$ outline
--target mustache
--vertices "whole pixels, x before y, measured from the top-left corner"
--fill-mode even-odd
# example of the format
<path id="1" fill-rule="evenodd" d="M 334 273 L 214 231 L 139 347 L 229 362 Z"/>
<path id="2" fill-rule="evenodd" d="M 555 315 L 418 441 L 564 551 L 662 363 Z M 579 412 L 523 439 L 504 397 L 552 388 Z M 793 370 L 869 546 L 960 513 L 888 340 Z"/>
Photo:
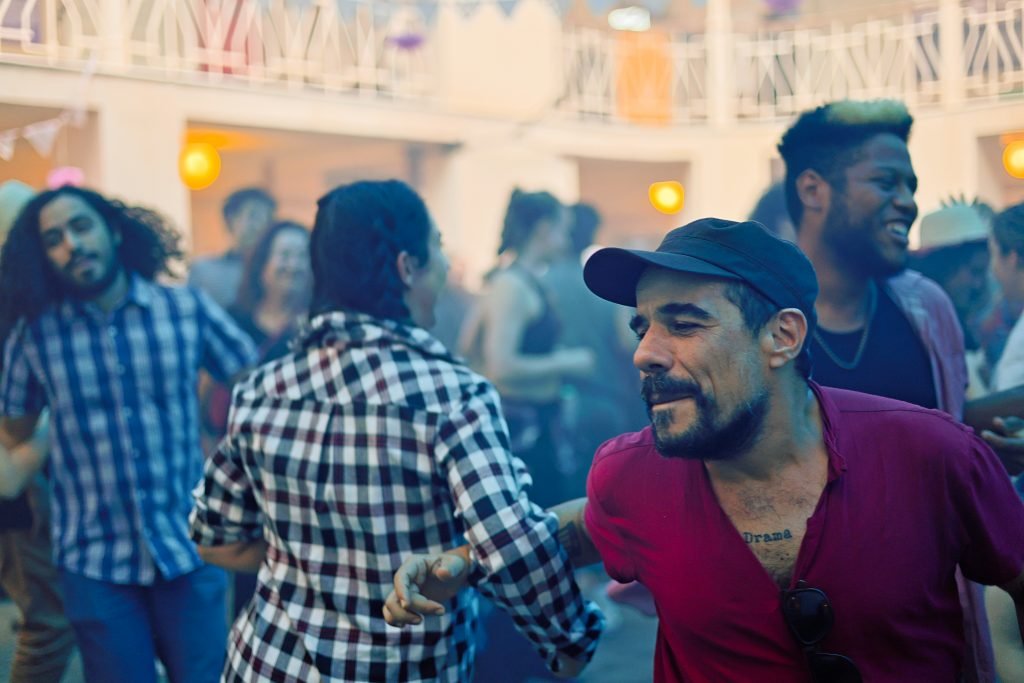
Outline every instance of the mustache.
<path id="1" fill-rule="evenodd" d="M 648 375 L 642 378 L 641 396 L 648 406 L 658 403 L 686 397 L 692 397 L 700 404 L 706 403 L 705 397 L 699 386 L 694 381 L 677 379 L 662 375 Z"/>
<path id="2" fill-rule="evenodd" d="M 87 259 L 98 260 L 98 255 L 90 252 L 73 252 L 71 258 L 64 268 L 64 270 L 69 272 L 79 265 L 83 261 Z"/>

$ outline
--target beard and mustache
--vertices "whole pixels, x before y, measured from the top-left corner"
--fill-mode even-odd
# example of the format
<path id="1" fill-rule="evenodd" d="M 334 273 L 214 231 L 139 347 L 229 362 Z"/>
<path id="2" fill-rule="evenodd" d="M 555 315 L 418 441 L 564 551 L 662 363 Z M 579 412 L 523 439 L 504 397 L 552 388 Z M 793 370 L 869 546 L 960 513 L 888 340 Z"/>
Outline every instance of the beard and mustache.
<path id="1" fill-rule="evenodd" d="M 843 254 L 845 263 L 862 277 L 883 279 L 897 275 L 907 268 L 909 260 L 909 252 L 904 250 L 902 259 L 895 261 L 887 260 L 874 240 L 871 226 L 866 219 L 859 225 L 854 225 L 844 204 L 836 199 L 830 207 L 825 222 L 826 228 L 822 233 L 822 238 L 836 254 Z M 914 222 L 911 217 L 908 224 Z"/>
<path id="2" fill-rule="evenodd" d="M 105 263 L 99 254 L 82 252 L 73 254 L 71 260 L 62 268 L 54 268 L 62 290 L 69 297 L 81 300 L 89 300 L 101 294 L 111 286 L 123 270 L 119 260 L 115 257 Z M 75 270 L 83 260 L 88 258 L 95 261 L 103 271 L 96 280 L 84 282 L 74 275 Z"/>
<path id="3" fill-rule="evenodd" d="M 734 459 L 749 451 L 761 436 L 771 400 L 767 388 L 762 388 L 724 417 L 715 399 L 705 394 L 697 384 L 691 381 L 674 379 L 664 375 L 648 375 L 643 378 L 641 391 L 651 423 L 658 452 L 665 457 L 719 461 Z M 654 411 L 655 403 L 688 398 L 695 402 L 695 422 L 681 434 L 669 434 L 675 418 L 672 410 Z"/>

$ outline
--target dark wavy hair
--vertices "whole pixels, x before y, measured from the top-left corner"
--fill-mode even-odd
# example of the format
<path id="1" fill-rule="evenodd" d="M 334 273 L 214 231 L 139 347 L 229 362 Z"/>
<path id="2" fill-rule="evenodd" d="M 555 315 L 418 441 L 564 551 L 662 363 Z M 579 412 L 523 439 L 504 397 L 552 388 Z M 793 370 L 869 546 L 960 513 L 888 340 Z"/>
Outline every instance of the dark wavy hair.
<path id="1" fill-rule="evenodd" d="M 400 252 L 406 251 L 422 266 L 428 263 L 431 220 L 424 202 L 415 191 L 401 180 L 362 181 L 338 187 L 320 198 L 310 244 L 313 281 L 312 316 L 339 309 L 358 311 L 377 317 L 409 322 L 410 314 L 403 297 L 406 288 L 397 269 L 396 261 Z"/>
<path id="2" fill-rule="evenodd" d="M 34 319 L 50 305 L 63 297 L 63 288 L 53 271 L 42 244 L 39 222 L 40 211 L 57 197 L 64 195 L 78 197 L 99 214 L 108 230 L 119 230 L 122 239 L 118 249 L 119 260 L 125 270 L 152 281 L 160 273 L 174 274 L 172 264 L 183 262 L 184 254 L 180 246 L 180 235 L 170 227 L 160 215 L 149 209 L 128 206 L 119 201 L 106 198 L 94 191 L 71 185 L 39 193 L 24 208 L 15 221 L 0 254 L 0 336 L 4 336 L 20 318 Z"/>
<path id="3" fill-rule="evenodd" d="M 508 250 L 518 251 L 529 241 L 541 221 L 556 219 L 563 207 L 562 203 L 550 193 L 545 191 L 535 192 L 525 192 L 517 188 L 512 192 L 506 212 L 498 251 L 499 255 Z"/>
<path id="4" fill-rule="evenodd" d="M 1012 251 L 1017 253 L 1020 257 L 1024 257 L 1024 202 L 1010 206 L 996 215 L 992 222 L 992 234 L 1001 254 L 1005 256 Z"/>
<path id="5" fill-rule="evenodd" d="M 797 177 L 810 168 L 816 171 L 833 187 L 841 191 L 845 186 L 845 169 L 859 161 L 862 146 L 873 137 L 886 133 L 894 135 L 904 142 L 908 140 L 913 120 L 903 103 L 895 100 L 853 101 L 845 100 L 830 103 L 802 113 L 794 124 L 784 134 L 777 147 L 787 167 L 784 183 L 786 204 L 795 229 L 799 231 L 804 209 L 796 188 Z"/>
<path id="6" fill-rule="evenodd" d="M 236 300 L 233 306 L 233 310 L 252 316 L 265 295 L 262 279 L 262 275 L 271 255 L 274 241 L 279 234 L 289 231 L 296 231 L 308 236 L 309 232 L 303 225 L 292 221 L 281 221 L 273 224 L 259 239 L 245 264 Z"/>

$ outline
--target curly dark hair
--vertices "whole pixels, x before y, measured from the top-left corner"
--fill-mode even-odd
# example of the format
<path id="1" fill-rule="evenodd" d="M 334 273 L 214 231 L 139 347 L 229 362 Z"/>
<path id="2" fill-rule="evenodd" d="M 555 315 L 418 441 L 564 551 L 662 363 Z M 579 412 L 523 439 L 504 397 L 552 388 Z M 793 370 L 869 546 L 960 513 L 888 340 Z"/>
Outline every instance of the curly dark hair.
<path id="1" fill-rule="evenodd" d="M 862 146 L 873 137 L 886 133 L 894 135 L 904 142 L 908 140 L 913 120 L 903 103 L 893 100 L 855 101 L 845 100 L 829 103 L 801 114 L 797 120 L 784 134 L 778 146 L 786 167 L 784 186 L 787 207 L 795 228 L 799 230 L 803 212 L 803 206 L 796 188 L 797 178 L 808 169 L 816 170 L 832 187 L 840 190 L 845 187 L 844 170 L 859 160 Z"/>
<path id="2" fill-rule="evenodd" d="M 361 181 L 338 187 L 320 198 L 310 244 L 313 281 L 312 316 L 339 309 L 359 311 L 379 318 L 410 322 L 410 314 L 403 297 L 406 287 L 397 270 L 396 259 L 403 250 L 423 266 L 428 263 L 431 219 L 423 201 L 411 187 L 399 180 Z"/>
<path id="3" fill-rule="evenodd" d="M 162 272 L 175 275 L 172 264 L 181 263 L 185 256 L 180 246 L 180 235 L 170 227 L 158 213 L 145 208 L 128 206 L 119 201 L 106 198 L 92 190 L 71 186 L 64 186 L 37 194 L 25 207 L 15 221 L 0 254 L 0 289 L 4 294 L 0 299 L 0 339 L 22 318 L 33 320 L 51 304 L 63 298 L 65 291 L 53 271 L 42 244 L 39 223 L 40 211 L 58 196 L 67 195 L 78 197 L 100 215 L 108 230 L 117 230 L 122 235 L 118 253 L 121 264 L 127 272 L 136 273 L 150 281 Z"/>
<path id="4" fill-rule="evenodd" d="M 233 306 L 233 310 L 249 316 L 253 316 L 264 296 L 264 291 L 262 275 L 270 258 L 274 241 L 279 234 L 289 231 L 296 231 L 308 236 L 309 232 L 306 227 L 293 221 L 281 221 L 275 223 L 264 233 L 260 237 L 245 264 L 236 300 Z"/>
<path id="5" fill-rule="evenodd" d="M 563 208 L 562 203 L 549 192 L 525 192 L 517 188 L 512 191 L 504 221 L 500 244 L 497 254 L 501 254 L 508 250 L 518 251 L 529 241 L 540 221 L 557 219 Z"/>

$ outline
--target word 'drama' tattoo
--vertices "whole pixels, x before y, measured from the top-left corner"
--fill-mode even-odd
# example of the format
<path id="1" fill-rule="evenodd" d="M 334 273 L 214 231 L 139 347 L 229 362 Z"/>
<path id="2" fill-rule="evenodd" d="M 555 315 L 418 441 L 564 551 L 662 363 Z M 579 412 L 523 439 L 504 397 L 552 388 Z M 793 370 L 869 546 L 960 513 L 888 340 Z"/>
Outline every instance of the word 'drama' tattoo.
<path id="1" fill-rule="evenodd" d="M 752 534 L 748 532 L 742 532 L 743 538 L 747 544 L 769 543 L 792 539 L 793 535 L 788 528 L 780 532 L 775 532 L 763 534 Z"/>

